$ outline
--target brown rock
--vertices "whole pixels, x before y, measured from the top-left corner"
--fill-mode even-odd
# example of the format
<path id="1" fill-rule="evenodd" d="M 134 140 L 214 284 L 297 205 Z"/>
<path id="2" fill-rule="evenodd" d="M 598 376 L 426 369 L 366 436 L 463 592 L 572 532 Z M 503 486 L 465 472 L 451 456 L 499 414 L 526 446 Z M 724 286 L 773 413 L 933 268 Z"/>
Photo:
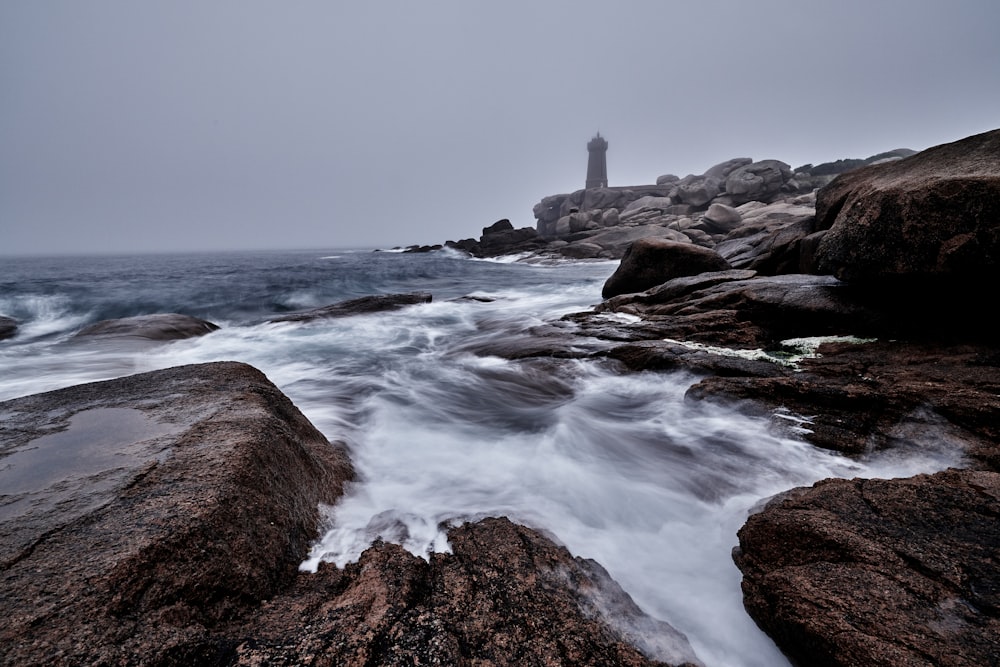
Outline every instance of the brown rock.
<path id="1" fill-rule="evenodd" d="M 730 268 L 727 262 L 712 250 L 691 244 L 681 243 L 652 238 L 643 238 L 633 242 L 622 258 L 621 264 L 612 276 L 606 281 L 602 293 L 603 297 L 608 298 L 622 294 L 641 292 L 674 278 L 714 271 L 723 271 Z"/>
<path id="2" fill-rule="evenodd" d="M 888 448 L 917 449 L 930 446 L 966 453 L 978 467 L 1000 471 L 1000 356 L 992 345 L 923 343 L 887 340 L 867 343 L 827 343 L 818 348 L 819 357 L 802 361 L 798 371 L 758 378 L 734 377 L 709 377 L 689 389 L 689 398 L 725 400 L 739 399 L 763 405 L 769 411 L 779 407 L 806 419 L 808 431 L 802 436 L 814 445 L 855 455 Z"/>
<path id="3" fill-rule="evenodd" d="M 260 372 L 243 364 L 228 362 L 179 367 L 0 402 L 0 453 L 4 465 L 0 471 L 0 587 L 0 664 L 168 664 L 209 629 L 264 601 L 292 582 L 317 531 L 319 502 L 332 503 L 353 473 L 342 446 L 332 446 Z"/>
<path id="4" fill-rule="evenodd" d="M 739 533 L 740 546 L 733 556 L 742 573 L 745 608 L 798 664 L 822 667 L 867 665 L 891 667 L 914 665 L 968 667 L 997 664 L 1000 648 L 1000 527 L 1000 473 L 953 471 L 896 480 L 828 480 L 781 496 L 748 520 Z"/>
<path id="5" fill-rule="evenodd" d="M 516 666 L 525 665 L 619 665 L 638 666 L 676 664 L 695 660 L 685 638 L 670 626 L 645 616 L 596 562 L 576 558 L 538 533 L 498 517 L 462 525 L 448 532 L 453 554 L 434 554 L 428 563 L 395 545 L 379 543 L 366 551 L 358 562 L 341 570 L 323 564 L 316 575 L 302 575 L 292 594 L 273 600 L 250 625 L 231 629 L 245 638 L 235 650 L 236 664 L 399 665 L 427 664 Z M 638 643 L 652 658 L 646 656 L 632 645 Z"/>
<path id="6" fill-rule="evenodd" d="M 595 309 L 597 314 L 613 312 L 642 317 L 643 323 L 621 327 L 640 326 L 651 332 L 646 338 L 671 338 L 717 345 L 731 345 L 741 347 L 769 347 L 786 338 L 840 334 L 847 330 L 860 334 L 878 329 L 881 325 L 879 314 L 854 303 L 841 283 L 832 277 L 795 274 L 753 277 L 755 272 L 731 270 L 673 279 L 641 293 L 620 295 L 609 299 Z"/>
<path id="7" fill-rule="evenodd" d="M 947 286 L 946 299 L 961 296 L 954 288 L 978 289 L 982 283 L 991 284 L 996 280 L 1000 250 L 1000 129 L 929 149 L 901 160 L 869 166 L 842 174 L 819 192 L 817 200 L 817 229 L 828 229 L 817 250 L 815 272 L 833 274 L 848 282 L 895 289 Z"/>

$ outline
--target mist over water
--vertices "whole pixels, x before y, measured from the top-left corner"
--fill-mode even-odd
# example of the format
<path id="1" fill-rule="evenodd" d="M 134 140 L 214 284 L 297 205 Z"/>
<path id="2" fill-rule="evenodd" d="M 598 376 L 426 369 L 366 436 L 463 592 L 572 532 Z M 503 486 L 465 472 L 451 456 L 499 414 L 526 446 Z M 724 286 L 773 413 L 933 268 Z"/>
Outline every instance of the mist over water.
<path id="1" fill-rule="evenodd" d="M 832 476 L 904 476 L 958 464 L 955 455 L 924 446 L 910 457 L 890 456 L 855 462 L 773 432 L 767 421 L 716 403 L 684 401 L 684 392 L 698 377 L 680 373 L 620 374 L 603 361 L 532 359 L 515 362 L 474 352 L 483 343 L 517 336 L 599 302 L 602 282 L 615 269 L 613 264 L 524 265 L 473 261 L 445 254 L 417 255 L 339 251 L 291 253 L 31 260 L 6 260 L 0 290 L 0 313 L 21 321 L 18 337 L 0 344 L 0 399 L 174 365 L 219 360 L 240 360 L 262 369 L 329 439 L 346 442 L 360 478 L 328 513 L 328 529 L 302 568 L 313 569 L 321 559 L 343 565 L 358 558 L 376 536 L 400 543 L 417 555 L 448 551 L 446 528 L 468 518 L 504 515 L 546 532 L 576 555 L 599 561 L 645 611 L 684 632 L 705 665 L 764 666 L 788 664 L 743 611 L 738 572 L 730 559 L 737 531 L 753 506 L 772 494 Z M 82 326 L 103 318 L 172 311 L 194 314 L 224 326 L 202 338 L 163 344 L 73 342 L 68 337 Z M 268 316 L 369 294 L 418 290 L 433 292 L 435 301 L 394 312 L 299 324 L 266 324 Z"/>

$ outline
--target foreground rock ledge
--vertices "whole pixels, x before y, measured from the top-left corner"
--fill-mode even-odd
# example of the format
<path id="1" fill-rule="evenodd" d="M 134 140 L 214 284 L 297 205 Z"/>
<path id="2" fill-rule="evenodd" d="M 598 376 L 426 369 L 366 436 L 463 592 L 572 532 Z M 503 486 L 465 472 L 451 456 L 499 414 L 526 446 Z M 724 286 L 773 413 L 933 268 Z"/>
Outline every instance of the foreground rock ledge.
<path id="1" fill-rule="evenodd" d="M 454 553 L 434 555 L 429 563 L 392 544 L 377 543 L 343 571 L 325 563 L 316 575 L 297 572 L 320 523 L 318 504 L 335 502 L 353 473 L 342 445 L 331 445 L 262 373 L 244 364 L 228 362 L 180 367 L 0 402 L 0 618 L 0 665 L 414 665 L 673 665 L 695 661 L 686 639 L 668 625 L 645 616 L 597 563 L 576 558 L 537 532 L 500 518 L 453 528 L 449 535 Z"/>
<path id="2" fill-rule="evenodd" d="M 331 445 L 262 373 L 241 363 L 217 363 L 182 367 L 74 387 L 0 403 L 0 590 L 0 664 L 171 664 L 170 656 L 200 637 L 209 628 L 236 616 L 290 584 L 317 531 L 319 502 L 334 502 L 353 473 L 342 447 Z"/>
<path id="3" fill-rule="evenodd" d="M 733 555 L 743 574 L 744 604 L 751 615 L 798 664 L 822 667 L 867 665 L 892 667 L 922 665 L 968 667 L 997 664 L 1000 645 L 1000 473 L 952 470 L 900 480 L 829 480 L 784 494 L 751 518 L 739 532 L 740 547 Z"/>
<path id="4" fill-rule="evenodd" d="M 231 630 L 228 646 L 206 647 L 206 653 L 231 652 L 239 665 L 285 664 L 410 666 L 415 665 L 552 666 L 585 665 L 596 667 L 697 664 L 686 638 L 668 625 L 646 616 L 597 562 L 572 557 L 569 552 L 535 531 L 501 518 L 490 518 L 451 529 L 448 536 L 454 553 L 433 555 L 428 563 L 393 544 L 377 543 L 343 571 L 323 563 L 316 575 L 304 575 L 290 595 L 267 604 L 253 624 Z"/>

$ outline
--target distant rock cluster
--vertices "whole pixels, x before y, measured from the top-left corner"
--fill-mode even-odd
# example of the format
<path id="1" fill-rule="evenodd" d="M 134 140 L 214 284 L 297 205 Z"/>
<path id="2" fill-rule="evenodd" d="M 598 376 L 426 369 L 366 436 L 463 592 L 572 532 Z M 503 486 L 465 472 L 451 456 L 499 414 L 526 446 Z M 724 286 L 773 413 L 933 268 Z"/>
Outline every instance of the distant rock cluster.
<path id="1" fill-rule="evenodd" d="M 815 191 L 843 172 L 860 166 L 896 160 L 914 153 L 909 149 L 899 149 L 860 160 L 841 160 L 816 166 L 809 164 L 793 169 L 779 160 L 730 159 L 708 169 L 704 174 L 683 176 L 664 175 L 656 179 L 656 184 L 582 189 L 572 193 L 547 196 L 533 207 L 537 227 L 516 229 L 505 219 L 483 229 L 481 238 L 447 242 L 443 245 L 481 258 L 522 253 L 579 259 L 620 259 L 635 240 L 649 237 L 712 248 L 733 236 L 744 240 L 729 243 L 729 250 L 740 255 L 760 241 L 759 236 L 814 216 Z M 441 249 L 442 245 L 410 247 L 407 252 L 423 252 Z"/>

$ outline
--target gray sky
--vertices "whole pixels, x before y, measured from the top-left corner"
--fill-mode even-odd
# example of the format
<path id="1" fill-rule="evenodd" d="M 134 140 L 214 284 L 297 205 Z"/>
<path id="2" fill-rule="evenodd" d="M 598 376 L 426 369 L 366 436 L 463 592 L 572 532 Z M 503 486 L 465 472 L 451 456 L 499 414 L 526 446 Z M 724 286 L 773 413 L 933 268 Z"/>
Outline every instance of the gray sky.
<path id="1" fill-rule="evenodd" d="M 920 149 L 1000 127 L 1000 3 L 996 0 L 885 0 L 481 1 L 263 1 L 3 0 L 0 4 L 0 254 L 382 246 L 430 243 L 479 235 L 481 228 L 507 216 L 517 226 L 534 225 L 531 208 L 542 196 L 580 189 L 585 178 L 587 140 L 598 130 L 607 138 L 610 185 L 649 183 L 663 173 L 699 173 L 728 157 L 777 158 L 796 166 L 904 147 Z"/>

